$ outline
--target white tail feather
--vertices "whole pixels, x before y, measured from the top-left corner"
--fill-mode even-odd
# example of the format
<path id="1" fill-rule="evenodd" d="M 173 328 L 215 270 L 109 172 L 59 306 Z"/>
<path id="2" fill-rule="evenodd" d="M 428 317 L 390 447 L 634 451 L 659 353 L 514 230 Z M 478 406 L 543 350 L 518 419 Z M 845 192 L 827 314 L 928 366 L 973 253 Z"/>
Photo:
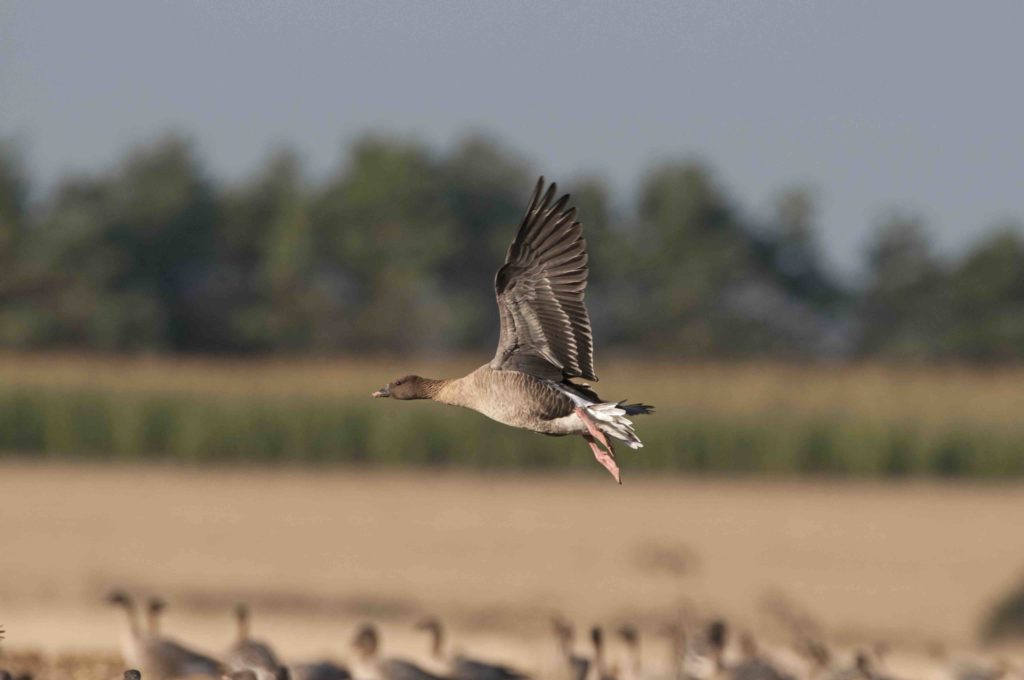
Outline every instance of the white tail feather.
<path id="1" fill-rule="evenodd" d="M 576 406 L 583 407 L 596 422 L 601 431 L 622 441 L 632 449 L 642 448 L 643 444 L 634 431 L 632 421 L 626 417 L 627 412 L 622 406 L 625 401 L 594 403 L 560 384 L 552 382 L 551 385 L 568 396 Z"/>
<path id="2" fill-rule="evenodd" d="M 599 428 L 605 433 L 623 441 L 632 449 L 642 448 L 643 444 L 634 431 L 632 421 L 626 417 L 626 412 L 621 406 L 622 402 L 606 402 L 604 403 L 590 404 L 583 406 L 587 411 L 597 422 Z"/>

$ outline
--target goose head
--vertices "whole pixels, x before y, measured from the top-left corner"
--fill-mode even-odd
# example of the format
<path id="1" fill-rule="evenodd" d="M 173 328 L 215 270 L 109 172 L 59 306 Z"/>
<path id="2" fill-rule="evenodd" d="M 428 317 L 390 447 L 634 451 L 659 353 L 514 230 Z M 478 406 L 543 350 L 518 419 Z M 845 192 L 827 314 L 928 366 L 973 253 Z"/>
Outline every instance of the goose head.
<path id="1" fill-rule="evenodd" d="M 390 398 L 402 400 L 421 399 L 431 398 L 432 394 L 431 388 L 434 382 L 416 375 L 408 375 L 396 379 L 378 390 L 372 393 L 372 397 L 383 398 Z"/>

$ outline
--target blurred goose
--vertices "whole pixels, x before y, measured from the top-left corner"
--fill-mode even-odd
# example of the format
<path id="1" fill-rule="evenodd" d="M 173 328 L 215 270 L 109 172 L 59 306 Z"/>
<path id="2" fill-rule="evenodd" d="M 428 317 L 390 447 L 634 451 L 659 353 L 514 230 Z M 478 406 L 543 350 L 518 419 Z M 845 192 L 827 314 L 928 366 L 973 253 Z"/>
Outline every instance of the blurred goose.
<path id="1" fill-rule="evenodd" d="M 565 663 L 566 677 L 570 680 L 586 680 L 591 666 L 590 660 L 575 653 L 573 648 L 575 641 L 575 630 L 572 624 L 560 618 L 553 618 L 552 625 L 560 653 Z"/>
<path id="2" fill-rule="evenodd" d="M 350 671 L 347 667 L 339 665 L 332 661 L 328 660 L 294 665 L 290 669 L 290 675 L 293 680 L 351 680 L 352 676 Z"/>
<path id="3" fill-rule="evenodd" d="M 710 678 L 722 677 L 725 673 L 724 658 L 724 652 L 727 640 L 728 630 L 724 621 L 716 620 L 707 625 L 701 636 L 694 640 L 686 648 L 683 663 L 683 677 L 692 680 L 706 680 Z"/>
<path id="4" fill-rule="evenodd" d="M 222 676 L 222 680 L 259 680 L 263 679 L 276 680 L 291 680 L 292 676 L 290 670 L 284 666 L 279 666 L 272 674 L 258 669 L 246 668 L 235 670 L 231 670 Z"/>
<path id="5" fill-rule="evenodd" d="M 430 656 L 446 670 L 446 675 L 454 680 L 525 680 L 527 676 L 511 668 L 474 659 L 459 654 L 449 657 L 444 654 L 444 629 L 439 619 L 432 617 L 428 617 L 417 622 L 416 627 L 429 633 L 431 638 Z"/>
<path id="6" fill-rule="evenodd" d="M 166 607 L 166 602 L 160 598 L 155 596 L 149 598 L 147 602 L 147 629 L 150 636 L 160 636 L 160 616 Z"/>
<path id="7" fill-rule="evenodd" d="M 401 399 L 429 399 L 446 404 L 470 408 L 504 424 L 551 436 L 582 435 L 597 459 L 620 484 L 620 473 L 609 436 L 621 440 L 634 450 L 643 446 L 627 416 L 652 413 L 650 405 L 603 401 L 587 384 L 571 382 L 573 378 L 598 381 L 594 370 L 592 332 L 584 297 L 588 274 L 586 243 L 567 194 L 556 200 L 556 184 L 546 187 L 543 177 L 539 179 L 523 220 L 494 281 L 501 324 L 497 352 L 490 362 L 462 378 L 431 379 L 413 375 L 398 378 L 373 393 L 374 397 Z"/>
<path id="8" fill-rule="evenodd" d="M 770 662 L 760 654 L 755 640 L 750 634 L 746 634 L 741 637 L 741 645 L 742 660 L 731 669 L 731 676 L 733 680 L 791 680 L 791 677 L 783 673 Z"/>
<path id="9" fill-rule="evenodd" d="M 376 627 L 371 624 L 364 624 L 357 632 L 352 644 L 354 650 L 356 654 L 356 661 L 353 665 L 353 675 L 356 680 L 442 680 L 442 676 L 433 674 L 410 661 L 394 658 L 381 659 L 379 655 L 379 635 Z"/>
<path id="10" fill-rule="evenodd" d="M 140 625 L 134 600 L 123 591 L 115 591 L 107 598 L 108 602 L 122 608 L 126 614 L 128 626 L 122 638 L 122 654 L 129 665 L 143 669 L 151 679 L 161 680 L 198 675 L 204 676 L 221 677 L 223 669 L 220 663 L 212 658 L 194 651 L 172 640 L 142 631 Z"/>
<path id="11" fill-rule="evenodd" d="M 235 614 L 237 626 L 237 640 L 227 651 L 225 658 L 228 667 L 233 671 L 252 670 L 256 676 L 256 680 L 271 680 L 278 677 L 281 672 L 282 666 L 278 658 L 271 647 L 267 643 L 250 638 L 250 627 L 251 615 L 247 605 L 240 604 L 235 607 Z"/>
<path id="12" fill-rule="evenodd" d="M 643 676 L 641 646 L 639 633 L 635 627 L 627 624 L 620 627 L 617 632 L 624 644 L 626 652 L 625 666 L 623 670 L 623 676 L 624 680 L 640 680 Z"/>
<path id="13" fill-rule="evenodd" d="M 595 626 L 590 630 L 593 649 L 593 661 L 590 668 L 589 680 L 618 680 L 617 673 L 610 670 L 607 664 L 604 642 L 604 635 L 603 630 L 600 626 Z"/>
<path id="14" fill-rule="evenodd" d="M 122 591 L 113 591 L 107 598 L 107 602 L 123 609 L 128 624 L 121 636 L 121 650 L 124 661 L 129 665 L 135 667 L 144 666 L 143 662 L 145 654 L 146 634 L 141 629 L 137 610 L 133 599 Z"/>
<path id="15" fill-rule="evenodd" d="M 684 626 L 678 622 L 671 622 L 659 627 L 658 633 L 666 639 L 668 654 L 667 677 L 676 680 L 682 677 L 683 664 L 687 645 L 687 638 Z"/>

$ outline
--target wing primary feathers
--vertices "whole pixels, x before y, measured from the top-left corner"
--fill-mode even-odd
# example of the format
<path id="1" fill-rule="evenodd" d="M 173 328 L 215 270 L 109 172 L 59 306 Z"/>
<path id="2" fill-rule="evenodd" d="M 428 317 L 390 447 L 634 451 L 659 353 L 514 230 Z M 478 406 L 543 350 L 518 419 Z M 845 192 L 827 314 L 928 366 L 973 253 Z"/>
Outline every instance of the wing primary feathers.
<path id="1" fill-rule="evenodd" d="M 501 325 L 499 345 L 491 366 L 496 369 L 519 370 L 544 378 L 562 380 L 575 377 L 597 381 L 593 368 L 592 332 L 584 300 L 589 260 L 581 222 L 576 221 L 577 211 L 567 194 L 557 198 L 557 185 L 552 183 L 546 187 L 542 176 L 535 187 L 521 225 L 495 278 L 495 285 Z"/>

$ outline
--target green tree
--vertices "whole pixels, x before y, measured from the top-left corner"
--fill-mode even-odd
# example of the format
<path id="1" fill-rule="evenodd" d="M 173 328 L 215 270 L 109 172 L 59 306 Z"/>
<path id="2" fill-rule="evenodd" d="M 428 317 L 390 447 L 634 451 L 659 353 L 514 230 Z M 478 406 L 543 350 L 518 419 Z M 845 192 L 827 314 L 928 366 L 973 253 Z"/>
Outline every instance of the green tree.
<path id="1" fill-rule="evenodd" d="M 310 193 L 302 176 L 299 157 L 292 150 L 283 149 L 272 155 L 256 178 L 228 192 L 224 200 L 224 215 L 218 234 L 218 267 L 222 270 L 223 292 L 230 321 L 232 347 L 246 351 L 292 350 L 330 347 L 334 338 L 330 331 L 340 314 L 329 291 L 317 286 L 321 281 L 314 231 L 310 216 Z"/>
<path id="2" fill-rule="evenodd" d="M 174 135 L 134 150 L 113 174 L 65 179 L 56 190 L 32 240 L 30 256 L 40 272 L 45 272 L 45 298 L 40 301 L 44 319 L 37 324 L 39 342 L 56 345 L 84 345 L 109 351 L 130 349 L 207 350 L 220 348 L 219 315 L 212 293 L 216 283 L 212 244 L 217 214 L 213 186 L 206 180 L 190 144 Z"/>
<path id="3" fill-rule="evenodd" d="M 708 170 L 699 163 L 668 163 L 648 174 L 640 189 L 638 243 L 643 282 L 629 324 L 634 328 L 645 328 L 644 337 L 647 344 L 689 353 L 704 353 L 717 350 L 728 350 L 730 340 L 737 337 L 726 329 L 728 325 L 716 317 L 720 295 L 729 285 L 740 281 L 750 273 L 750 242 L 737 219 L 735 210 Z"/>
<path id="4" fill-rule="evenodd" d="M 321 255 L 328 261 L 345 314 L 342 344 L 351 350 L 398 350 L 439 348 L 446 345 L 446 332 L 451 326 L 437 273 L 455 247 L 453 222 L 445 200 L 439 165 L 427 150 L 417 144 L 381 137 L 368 137 L 356 143 L 346 167 L 328 183 L 316 199 L 312 217 Z"/>
<path id="5" fill-rule="evenodd" d="M 31 235 L 28 202 L 30 186 L 20 145 L 11 140 L 0 139 L 0 346 L 19 346 L 31 344 L 40 314 L 33 310 L 28 298 L 33 288 L 33 265 L 25 259 L 28 239 Z"/>
<path id="6" fill-rule="evenodd" d="M 774 280 L 797 299 L 825 309 L 833 309 L 845 299 L 841 288 L 827 272 L 818 238 L 817 217 L 817 208 L 813 193 L 807 187 L 792 187 L 781 192 L 776 198 L 773 225 L 766 248 L 768 256 L 765 260 Z"/>
<path id="7" fill-rule="evenodd" d="M 861 303 L 862 338 L 861 351 L 865 353 L 919 359 L 937 355 L 941 352 L 941 337 L 948 324 L 946 291 L 948 280 L 942 265 L 932 253 L 923 222 L 920 218 L 895 214 L 880 225 L 867 251 L 868 281 Z"/>
<path id="8" fill-rule="evenodd" d="M 493 279 L 523 216 L 526 200 L 536 179 L 527 172 L 525 162 L 492 139 L 479 135 L 470 135 L 460 140 L 451 152 L 441 160 L 441 176 L 447 211 L 452 220 L 452 247 L 439 266 L 440 280 L 448 299 L 450 324 L 448 340 L 456 349 L 497 343 L 497 312 L 494 302 Z"/>
<path id="9" fill-rule="evenodd" d="M 952 321 L 948 336 L 948 352 L 979 361 L 996 361 L 1019 360 L 1024 358 L 1024 244 L 1020 235 L 1021 225 L 1007 224 L 976 245 L 955 267 L 950 279 Z"/>

